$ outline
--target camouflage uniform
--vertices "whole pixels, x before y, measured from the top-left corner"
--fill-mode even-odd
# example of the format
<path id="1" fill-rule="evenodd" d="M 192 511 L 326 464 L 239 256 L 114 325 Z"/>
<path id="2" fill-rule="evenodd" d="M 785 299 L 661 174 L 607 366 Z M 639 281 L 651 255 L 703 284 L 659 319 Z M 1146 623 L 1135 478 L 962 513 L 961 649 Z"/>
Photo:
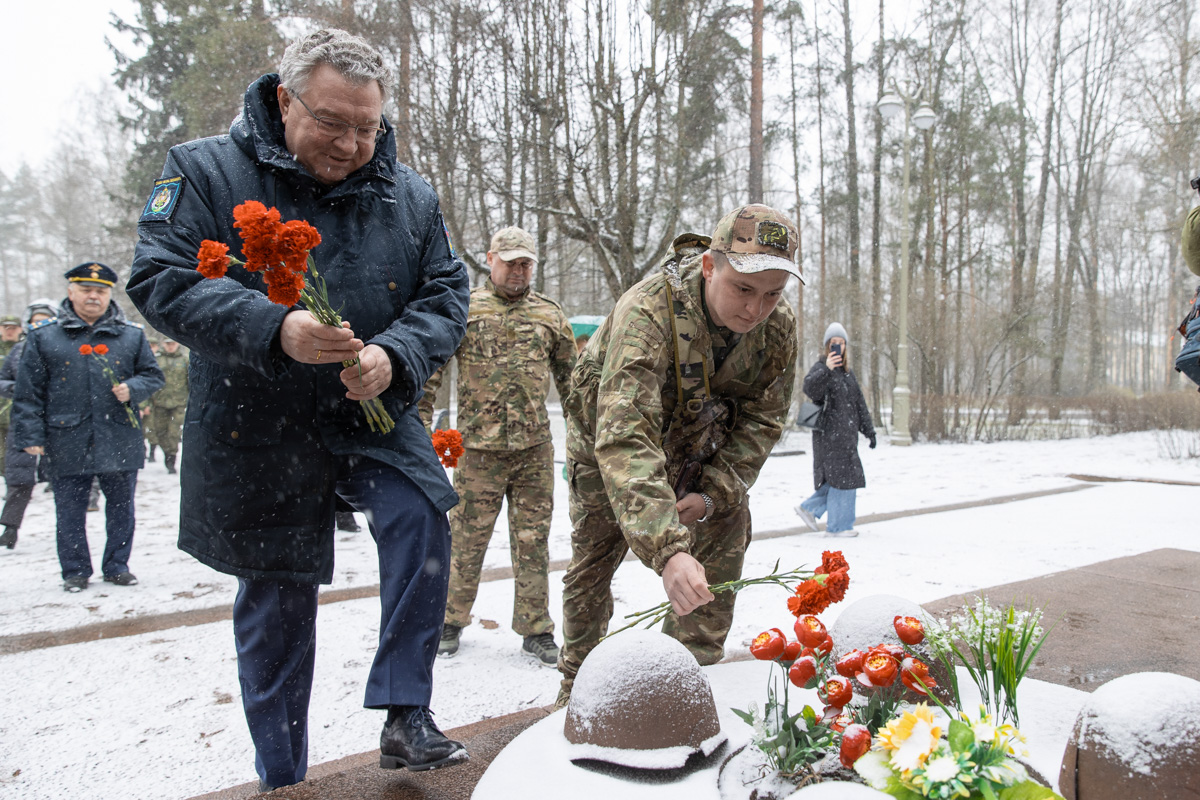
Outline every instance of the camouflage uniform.
<path id="1" fill-rule="evenodd" d="M 559 304 L 532 290 L 514 301 L 499 294 L 490 279 L 471 293 L 467 330 L 455 354 L 458 360 L 458 426 L 465 450 L 454 473 L 454 485 L 461 501 L 450 513 L 452 548 L 450 582 L 445 623 L 466 628 L 477 592 L 485 552 L 504 498 L 509 502 L 510 545 L 515 577 L 513 631 L 527 637 L 555 630 L 548 612 L 548 540 L 553 504 L 553 447 L 545 403 L 552 375 L 561 395 L 566 396 L 576 348 L 569 323 Z M 428 427 L 432 413 L 433 399 L 444 374 L 439 370 L 426 385 L 420 409 Z"/>
<path id="2" fill-rule="evenodd" d="M 157 356 L 157 361 L 165 376 L 166 384 L 151 398 L 150 428 L 154 431 L 156 443 L 162 450 L 167 464 L 172 464 L 178 451 L 188 390 L 188 371 L 189 359 L 186 351 L 182 346 L 172 354 L 163 347 Z"/>
<path id="3" fill-rule="evenodd" d="M 11 398 L 0 397 L 0 476 L 5 470 L 5 456 L 7 436 L 10 425 L 11 406 L 12 402 Z M 7 358 L 17 343 L 0 340 L 0 365 Z"/>
<path id="4" fill-rule="evenodd" d="M 613 608 L 610 580 L 629 549 L 660 576 L 671 556 L 686 551 L 700 562 L 710 585 L 738 578 L 751 533 L 748 491 L 782 431 L 795 381 L 797 344 L 795 315 L 783 299 L 764 322 L 742 335 L 714 325 L 702 304 L 701 259 L 707 238 L 682 236 L 662 271 L 628 290 L 582 352 L 572 375 L 572 394 L 565 405 L 573 555 L 564 580 L 563 645 L 558 666 L 564 677 L 560 703 L 564 703 L 580 664 L 607 631 Z M 687 421 L 688 405 L 703 394 L 731 408 L 722 444 L 704 460 L 693 490 L 709 495 L 714 504 L 705 521 L 687 527 L 679 523 L 673 477 L 680 465 L 663 444 Z M 669 615 L 662 630 L 685 644 L 702 665 L 720 661 L 733 614 L 735 595 L 723 593 L 686 616 Z"/>
<path id="5" fill-rule="evenodd" d="M 1182 250 L 1185 262 L 1192 274 L 1200 275 L 1200 205 L 1190 210 L 1185 220 L 1182 233 Z"/>

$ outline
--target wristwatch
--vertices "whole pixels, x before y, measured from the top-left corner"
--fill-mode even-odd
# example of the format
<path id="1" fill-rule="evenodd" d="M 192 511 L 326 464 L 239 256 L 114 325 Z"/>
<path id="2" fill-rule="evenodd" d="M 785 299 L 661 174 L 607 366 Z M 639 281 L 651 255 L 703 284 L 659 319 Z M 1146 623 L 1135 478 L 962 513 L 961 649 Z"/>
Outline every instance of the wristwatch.
<path id="1" fill-rule="evenodd" d="M 703 492 L 699 494 L 705 505 L 706 511 L 703 517 L 695 521 L 700 522 L 704 522 L 708 520 L 712 513 L 714 506 L 713 500 L 711 498 L 708 494 Z"/>

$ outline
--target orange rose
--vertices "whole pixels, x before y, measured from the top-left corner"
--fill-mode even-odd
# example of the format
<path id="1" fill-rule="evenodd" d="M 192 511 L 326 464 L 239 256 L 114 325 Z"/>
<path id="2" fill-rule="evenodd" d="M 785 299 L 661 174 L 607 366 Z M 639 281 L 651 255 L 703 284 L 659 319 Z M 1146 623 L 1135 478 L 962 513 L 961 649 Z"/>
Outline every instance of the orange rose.
<path id="1" fill-rule="evenodd" d="M 106 345 L 101 343 L 94 346 L 94 352 L 98 355 L 104 356 L 108 353 L 109 349 Z"/>
<path id="2" fill-rule="evenodd" d="M 79 347 L 79 351 L 81 355 L 91 355 L 93 351 L 93 347 L 88 344 L 84 344 Z"/>

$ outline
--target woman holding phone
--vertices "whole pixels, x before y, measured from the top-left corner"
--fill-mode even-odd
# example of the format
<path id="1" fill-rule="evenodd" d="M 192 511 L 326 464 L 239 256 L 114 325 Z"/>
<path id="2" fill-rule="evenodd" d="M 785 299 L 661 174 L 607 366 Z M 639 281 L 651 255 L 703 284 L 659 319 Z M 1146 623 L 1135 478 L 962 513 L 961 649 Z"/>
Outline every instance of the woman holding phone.
<path id="1" fill-rule="evenodd" d="M 813 463 L 815 492 L 794 509 L 811 530 L 819 530 L 818 519 L 828 511 L 826 537 L 854 537 L 859 533 L 854 529 L 856 490 L 865 487 L 865 476 L 857 450 L 859 432 L 867 438 L 872 449 L 877 445 L 876 434 L 867 404 L 853 372 L 847 368 L 849 336 L 840 323 L 832 322 L 824 333 L 824 359 L 816 361 L 804 379 L 803 389 L 813 402 L 824 406 L 822 429 L 813 431 Z"/>

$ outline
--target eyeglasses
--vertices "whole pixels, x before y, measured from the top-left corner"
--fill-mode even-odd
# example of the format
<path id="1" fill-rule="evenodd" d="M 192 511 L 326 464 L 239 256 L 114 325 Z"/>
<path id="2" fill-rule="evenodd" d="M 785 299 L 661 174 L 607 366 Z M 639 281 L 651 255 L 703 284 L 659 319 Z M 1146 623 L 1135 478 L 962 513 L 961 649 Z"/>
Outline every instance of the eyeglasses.
<path id="1" fill-rule="evenodd" d="M 350 130 L 355 131 L 355 137 L 359 142 L 366 143 L 371 141 L 384 130 L 382 126 L 355 126 L 333 118 L 317 116 L 307 105 L 297 93 L 289 90 L 290 94 L 303 106 L 306 111 L 315 121 L 319 133 L 333 139 L 342 137 Z"/>

